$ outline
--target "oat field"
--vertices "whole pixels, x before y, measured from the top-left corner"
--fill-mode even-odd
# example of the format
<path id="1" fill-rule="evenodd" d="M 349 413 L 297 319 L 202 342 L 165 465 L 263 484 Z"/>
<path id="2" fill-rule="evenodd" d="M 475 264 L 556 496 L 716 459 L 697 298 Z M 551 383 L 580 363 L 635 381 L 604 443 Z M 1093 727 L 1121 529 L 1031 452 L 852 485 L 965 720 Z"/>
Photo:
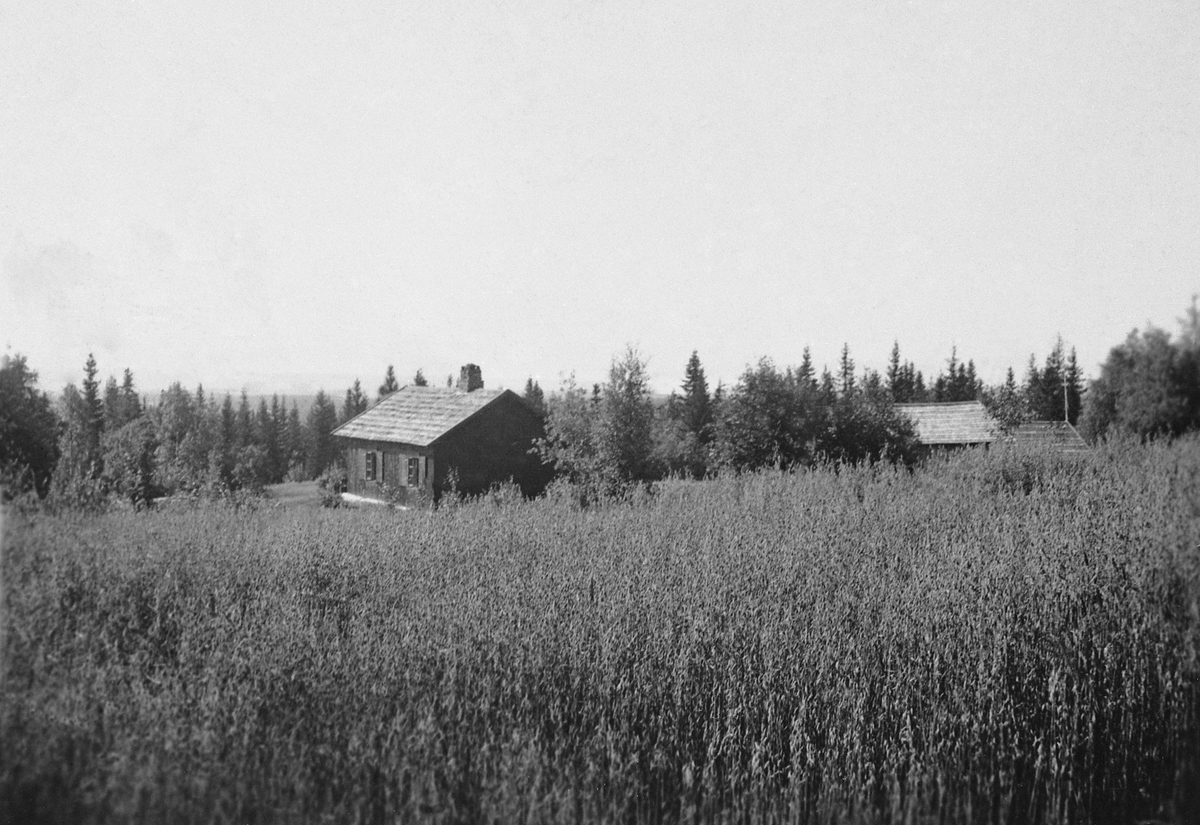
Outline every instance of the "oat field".
<path id="1" fill-rule="evenodd" d="M 1200 782 L 1200 439 L 1165 445 L 1114 444 L 1070 461 L 1002 451 L 963 454 L 917 469 L 845 467 L 667 485 L 623 503 L 578 510 L 567 496 L 525 503 L 507 494 L 435 512 L 194 508 L 87 516 L 6 513 L 3 566 L 5 613 L 0 719 L 0 819 L 11 822 L 943 822 L 954 823 L 1200 821 L 1195 788 Z"/>

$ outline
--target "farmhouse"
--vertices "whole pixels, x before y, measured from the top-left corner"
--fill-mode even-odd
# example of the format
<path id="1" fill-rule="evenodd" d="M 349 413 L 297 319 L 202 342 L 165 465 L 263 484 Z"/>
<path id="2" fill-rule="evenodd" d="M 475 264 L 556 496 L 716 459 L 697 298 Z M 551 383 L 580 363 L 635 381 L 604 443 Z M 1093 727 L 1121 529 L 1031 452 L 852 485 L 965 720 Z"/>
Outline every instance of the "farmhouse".
<path id="1" fill-rule="evenodd" d="M 453 485 L 460 493 L 473 494 L 484 492 L 495 484 L 513 480 L 527 496 L 539 493 L 549 481 L 550 471 L 532 451 L 534 440 L 545 435 L 541 416 L 513 391 L 484 390 L 480 367 L 470 363 L 463 367 L 456 387 L 403 386 L 332 432 L 344 449 L 347 469 L 347 492 L 365 497 L 413 505 L 436 500 Z"/>
<path id="2" fill-rule="evenodd" d="M 982 404 L 978 400 L 959 402 L 897 403 L 896 409 L 907 415 L 914 423 L 920 443 L 929 450 L 940 449 L 959 449 L 971 446 L 990 444 L 999 437 L 999 427 Z"/>

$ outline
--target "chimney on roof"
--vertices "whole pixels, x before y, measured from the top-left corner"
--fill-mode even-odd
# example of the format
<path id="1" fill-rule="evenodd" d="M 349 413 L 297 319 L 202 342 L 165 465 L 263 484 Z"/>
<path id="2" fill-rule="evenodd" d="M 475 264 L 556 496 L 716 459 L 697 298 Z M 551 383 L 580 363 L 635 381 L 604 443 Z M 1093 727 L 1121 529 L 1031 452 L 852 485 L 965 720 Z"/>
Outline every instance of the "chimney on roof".
<path id="1" fill-rule="evenodd" d="M 480 366 L 473 364 L 467 364 L 461 367 L 460 375 L 455 388 L 461 391 L 470 392 L 484 387 L 481 370 Z"/>

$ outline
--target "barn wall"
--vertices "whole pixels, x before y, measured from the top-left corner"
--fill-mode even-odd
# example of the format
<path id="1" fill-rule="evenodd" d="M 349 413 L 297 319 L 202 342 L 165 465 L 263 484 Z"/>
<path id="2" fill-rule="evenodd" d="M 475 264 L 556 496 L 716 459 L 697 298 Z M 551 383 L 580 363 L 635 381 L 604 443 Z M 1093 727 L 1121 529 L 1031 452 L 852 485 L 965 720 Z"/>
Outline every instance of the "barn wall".
<path id="1" fill-rule="evenodd" d="M 436 467 L 434 479 L 434 494 L 437 498 L 446 490 L 450 471 L 456 472 L 458 491 L 471 495 L 486 492 L 492 485 L 513 479 L 526 495 L 536 495 L 543 490 L 552 477 L 552 471 L 542 463 L 539 457 L 529 454 L 535 439 L 544 437 L 542 418 L 515 395 L 504 395 L 453 430 L 435 442 Z"/>

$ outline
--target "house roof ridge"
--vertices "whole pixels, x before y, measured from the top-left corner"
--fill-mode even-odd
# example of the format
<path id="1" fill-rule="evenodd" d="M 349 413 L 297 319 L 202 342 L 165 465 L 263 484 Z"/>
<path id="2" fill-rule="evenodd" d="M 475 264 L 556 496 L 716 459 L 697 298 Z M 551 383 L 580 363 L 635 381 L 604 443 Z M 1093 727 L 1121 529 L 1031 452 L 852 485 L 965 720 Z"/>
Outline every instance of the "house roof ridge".
<path id="1" fill-rule="evenodd" d="M 331 434 L 336 437 L 411 444 L 415 446 L 428 446 L 512 390 L 478 388 L 470 391 L 454 388 L 407 385 L 372 404 L 367 410 L 339 425 Z"/>

